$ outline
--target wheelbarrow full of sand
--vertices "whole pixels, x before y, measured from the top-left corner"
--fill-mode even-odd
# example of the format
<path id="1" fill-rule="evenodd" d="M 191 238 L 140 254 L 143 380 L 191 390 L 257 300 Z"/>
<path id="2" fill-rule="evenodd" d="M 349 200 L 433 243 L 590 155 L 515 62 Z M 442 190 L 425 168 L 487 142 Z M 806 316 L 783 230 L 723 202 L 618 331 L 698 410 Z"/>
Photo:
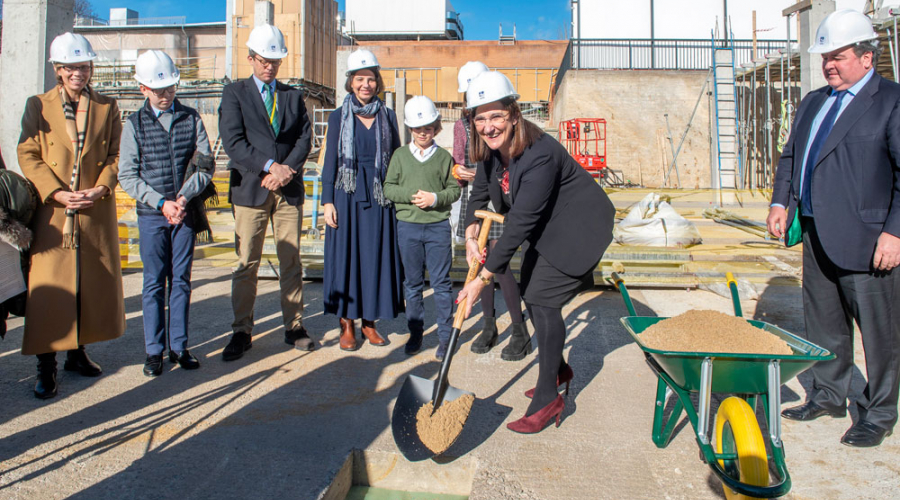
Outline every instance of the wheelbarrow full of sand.
<path id="1" fill-rule="evenodd" d="M 450 386 L 448 378 L 449 371 L 465 316 L 466 302 L 462 301 L 457 307 L 447 351 L 441 364 L 437 377 L 434 381 L 413 375 L 407 377 L 396 400 L 391 419 L 393 436 L 402 454 L 410 461 L 418 461 L 439 455 L 448 449 L 460 434 L 468 418 L 475 394 Z M 483 221 L 478 240 L 479 251 L 483 252 L 486 245 L 491 222 L 503 222 L 504 216 L 488 211 L 479 211 L 474 214 Z M 472 259 L 465 283 L 472 281 L 480 271 L 480 261 Z M 438 414 L 443 405 L 445 412 Z"/>
<path id="2" fill-rule="evenodd" d="M 701 458 L 722 482 L 725 495 L 729 500 L 749 498 L 771 498 L 783 496 L 790 491 L 791 481 L 785 462 L 780 423 L 780 386 L 818 361 L 831 360 L 836 355 L 765 321 L 745 320 L 750 324 L 782 339 L 791 349 L 791 354 L 782 355 L 668 351 L 654 349 L 646 346 L 641 336 L 648 328 L 668 318 L 638 316 L 622 279 L 614 272 L 612 276 L 615 285 L 621 293 L 630 316 L 621 318 L 620 322 L 644 352 L 647 364 L 658 377 L 652 433 L 652 439 L 657 448 L 666 448 L 683 413 L 690 421 L 701 452 Z M 719 406 L 714 424 L 715 439 L 710 438 L 712 393 L 731 394 Z M 736 282 L 730 272 L 726 274 L 736 317 L 743 317 Z M 755 411 L 757 400 L 763 405 L 767 427 L 768 452 Z M 692 393 L 698 393 L 699 405 L 696 409 L 690 397 Z M 677 398 L 671 410 L 667 411 L 667 403 L 673 395 Z M 769 478 L 770 460 L 778 477 Z"/>

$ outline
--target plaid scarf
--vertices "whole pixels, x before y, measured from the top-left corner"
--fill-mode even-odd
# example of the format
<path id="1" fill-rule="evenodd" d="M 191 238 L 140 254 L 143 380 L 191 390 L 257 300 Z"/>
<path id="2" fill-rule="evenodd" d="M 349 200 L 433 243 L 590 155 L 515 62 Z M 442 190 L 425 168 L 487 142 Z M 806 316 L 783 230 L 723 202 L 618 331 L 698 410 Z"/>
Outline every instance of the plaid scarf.
<path id="1" fill-rule="evenodd" d="M 74 153 L 74 162 L 70 184 L 70 190 L 74 192 L 78 190 L 80 184 L 81 156 L 85 143 L 88 114 L 90 105 L 90 91 L 86 86 L 82 91 L 78 103 L 77 112 L 69 100 L 63 86 L 58 87 L 66 122 L 66 130 L 72 142 Z M 66 218 L 63 230 L 63 248 L 73 249 L 79 247 L 79 235 L 77 216 L 77 210 L 66 209 Z"/>
<path id="2" fill-rule="evenodd" d="M 356 189 L 357 173 L 358 166 L 356 162 L 356 144 L 354 138 L 355 124 L 354 115 L 375 116 L 376 153 L 375 164 L 376 173 L 373 183 L 373 195 L 377 203 L 384 208 L 393 205 L 383 194 L 383 183 L 393 151 L 391 145 L 391 129 L 386 108 L 381 100 L 376 96 L 367 104 L 363 107 L 353 94 L 348 94 L 345 98 L 341 110 L 341 124 L 338 154 L 338 163 L 339 167 L 335 186 L 349 194 L 354 193 Z"/>

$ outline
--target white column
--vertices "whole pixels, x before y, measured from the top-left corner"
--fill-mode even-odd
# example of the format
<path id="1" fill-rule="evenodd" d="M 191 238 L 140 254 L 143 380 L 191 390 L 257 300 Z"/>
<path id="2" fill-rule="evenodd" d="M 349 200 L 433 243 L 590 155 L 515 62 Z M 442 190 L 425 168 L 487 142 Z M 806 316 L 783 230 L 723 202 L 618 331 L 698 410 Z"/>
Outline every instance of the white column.
<path id="1" fill-rule="evenodd" d="M 257 27 L 263 24 L 267 24 L 274 25 L 274 4 L 267 0 L 256 0 L 254 7 L 254 27 Z"/>
<path id="2" fill-rule="evenodd" d="M 29 96 L 44 93 L 55 85 L 56 79 L 52 65 L 48 63 L 50 44 L 55 37 L 67 31 L 73 31 L 74 21 L 74 0 L 3 0 L 2 56 L 0 62 L 0 105 L 4 111 L 0 115 L 0 151 L 7 167 L 20 173 L 16 151 L 21 128 L 21 121 L 26 100 Z"/>
<path id="3" fill-rule="evenodd" d="M 823 74 L 821 63 L 821 54 L 809 54 L 807 50 L 814 43 L 817 29 L 826 16 L 836 10 L 835 0 L 812 0 L 809 8 L 800 11 L 800 31 L 798 35 L 801 64 L 801 100 L 809 92 L 828 84 Z"/>
<path id="4" fill-rule="evenodd" d="M 233 28 L 235 4 L 234 0 L 226 0 L 226 34 L 225 41 L 226 45 L 225 50 L 225 76 L 230 79 L 234 79 L 233 70 L 233 59 L 234 33 Z"/>

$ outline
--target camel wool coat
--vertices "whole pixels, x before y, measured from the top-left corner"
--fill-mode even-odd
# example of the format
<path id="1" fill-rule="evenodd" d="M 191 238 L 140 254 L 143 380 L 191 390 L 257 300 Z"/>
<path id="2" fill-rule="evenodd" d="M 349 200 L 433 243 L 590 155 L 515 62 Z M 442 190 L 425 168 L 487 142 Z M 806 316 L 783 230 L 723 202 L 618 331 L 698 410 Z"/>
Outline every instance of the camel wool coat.
<path id="1" fill-rule="evenodd" d="M 65 208 L 51 197 L 56 190 L 69 190 L 74 162 L 74 149 L 68 133 L 58 87 L 27 100 L 17 152 L 20 168 L 37 189 L 41 201 L 32 222 L 34 238 L 30 253 L 31 257 L 22 354 L 31 355 L 74 349 L 81 345 L 117 338 L 125 332 L 125 319 L 115 197 L 114 193 L 117 182 L 119 144 L 122 126 L 116 101 L 92 91 L 85 142 L 82 154 L 79 190 L 103 185 L 109 188 L 110 194 L 96 201 L 91 208 L 80 210 L 77 216 L 80 230 L 80 248 L 68 249 L 62 247 Z"/>

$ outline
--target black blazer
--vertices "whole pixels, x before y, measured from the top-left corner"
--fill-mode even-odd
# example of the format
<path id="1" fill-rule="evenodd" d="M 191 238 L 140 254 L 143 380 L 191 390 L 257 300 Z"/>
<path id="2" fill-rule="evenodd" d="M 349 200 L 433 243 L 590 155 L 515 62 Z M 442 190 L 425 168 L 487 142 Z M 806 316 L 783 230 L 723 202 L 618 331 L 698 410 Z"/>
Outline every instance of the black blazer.
<path id="1" fill-rule="evenodd" d="M 883 231 L 900 237 L 900 170 L 897 163 L 900 158 L 900 86 L 875 74 L 858 93 L 838 118 L 821 150 L 811 179 L 812 205 L 819 239 L 829 259 L 840 268 L 851 271 L 870 272 L 878 237 Z M 830 87 L 824 87 L 808 94 L 800 104 L 788 142 L 785 146 L 777 167 L 772 202 L 788 207 L 788 223 L 792 221 L 799 202 L 802 163 L 813 120 L 830 93 Z"/>
<path id="2" fill-rule="evenodd" d="M 490 161 L 478 163 L 475 179 L 468 203 L 466 226 L 476 221 L 474 211 L 486 209 L 489 201 L 506 213 L 504 232 L 486 261 L 485 268 L 494 273 L 504 272 L 516 251 L 525 241 L 558 270 L 570 276 L 581 276 L 595 268 L 612 239 L 615 208 L 601 187 L 569 154 L 564 147 L 547 134 L 543 134 L 532 146 L 528 147 L 520 157 L 511 159 L 509 167 L 510 195 L 511 207 L 504 206 L 497 173 L 500 167 L 499 155 L 495 153 Z"/>
<path id="3" fill-rule="evenodd" d="M 301 172 L 311 148 L 311 125 L 300 89 L 278 82 L 276 86 L 277 105 L 276 118 L 280 124 L 280 131 L 277 139 L 270 125 L 263 101 L 255 82 L 252 77 L 225 86 L 219 110 L 219 131 L 224 149 L 231 160 L 229 167 L 231 171 L 229 198 L 232 203 L 242 206 L 258 206 L 264 203 L 270 191 L 260 185 L 261 180 L 266 174 L 264 168 L 269 159 L 287 165 L 297 173 L 291 182 L 280 189 L 289 204 L 296 206 L 303 204 L 304 190 Z"/>

